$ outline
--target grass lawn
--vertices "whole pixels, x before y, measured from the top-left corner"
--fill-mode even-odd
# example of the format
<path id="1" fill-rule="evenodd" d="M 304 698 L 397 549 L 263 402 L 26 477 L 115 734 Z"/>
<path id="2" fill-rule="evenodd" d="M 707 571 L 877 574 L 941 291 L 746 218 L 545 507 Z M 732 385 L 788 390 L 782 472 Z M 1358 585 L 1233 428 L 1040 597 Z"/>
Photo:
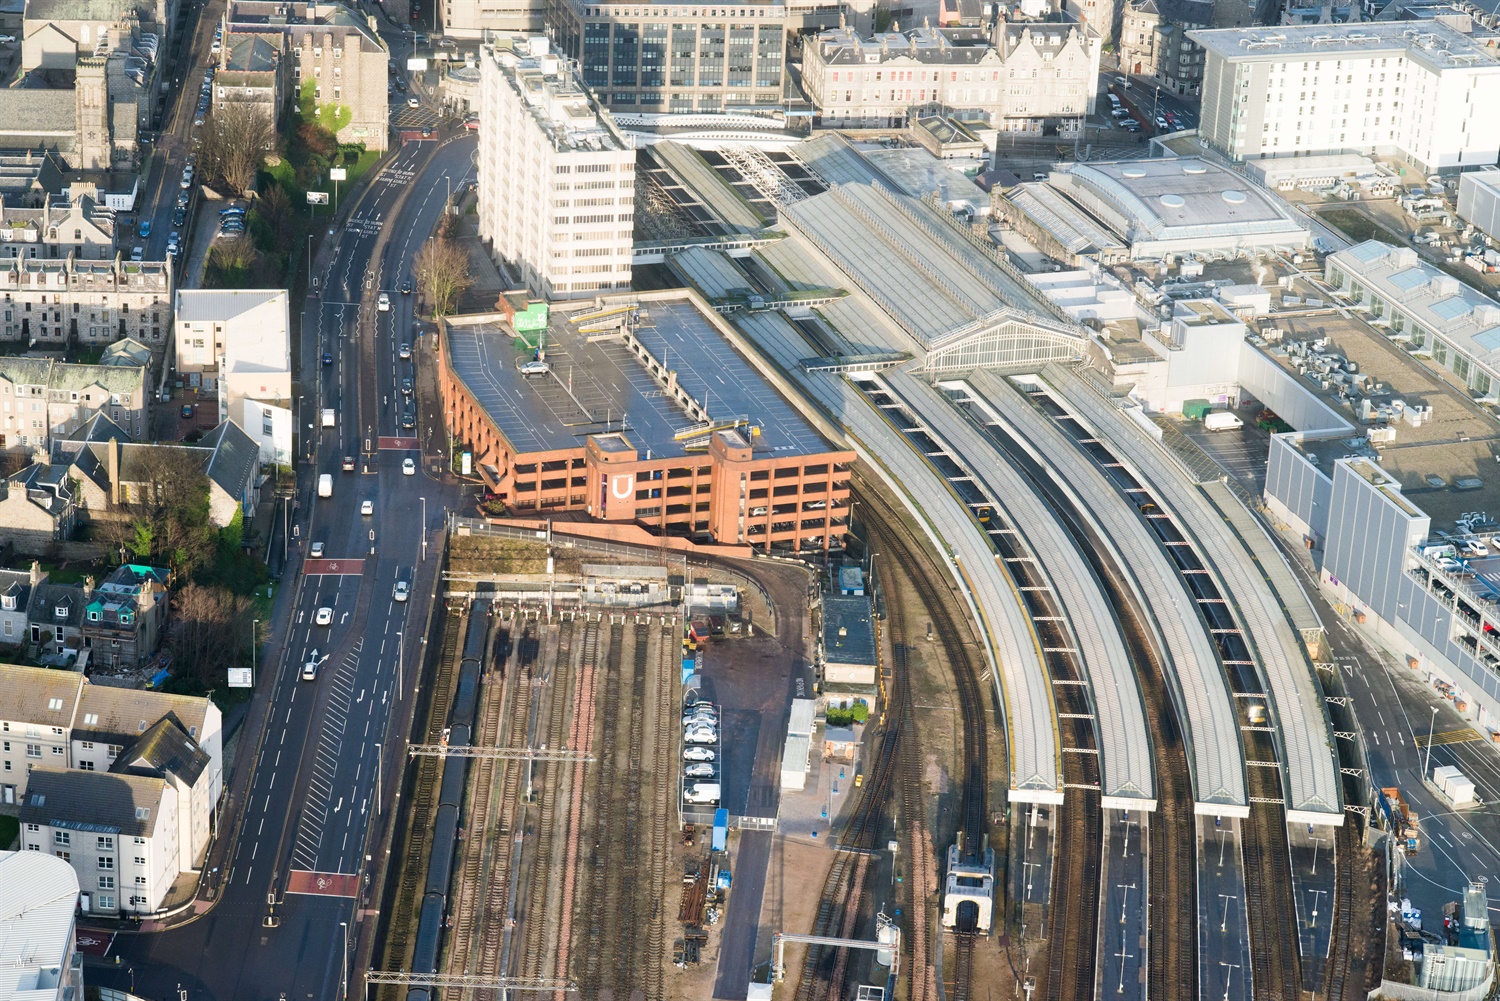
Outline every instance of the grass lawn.
<path id="1" fill-rule="evenodd" d="M 1319 212 L 1319 218 L 1340 230 L 1353 241 L 1358 242 L 1373 239 L 1397 246 L 1406 246 L 1408 241 L 1404 237 L 1393 232 L 1358 210 L 1341 208 Z"/>
<path id="2" fill-rule="evenodd" d="M 14 846 L 19 832 L 19 822 L 16 818 L 5 816 L 0 816 L 0 850 L 8 850 Z"/>

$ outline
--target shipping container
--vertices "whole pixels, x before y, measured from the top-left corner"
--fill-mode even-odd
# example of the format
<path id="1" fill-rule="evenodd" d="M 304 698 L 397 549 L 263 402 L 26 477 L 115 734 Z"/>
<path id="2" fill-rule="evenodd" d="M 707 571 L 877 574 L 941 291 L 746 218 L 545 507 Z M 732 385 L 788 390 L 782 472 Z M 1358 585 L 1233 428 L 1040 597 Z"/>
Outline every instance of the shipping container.
<path id="1" fill-rule="evenodd" d="M 1183 402 L 1182 412 L 1185 419 L 1192 420 L 1201 420 L 1213 409 L 1210 401 L 1206 399 L 1190 399 Z"/>

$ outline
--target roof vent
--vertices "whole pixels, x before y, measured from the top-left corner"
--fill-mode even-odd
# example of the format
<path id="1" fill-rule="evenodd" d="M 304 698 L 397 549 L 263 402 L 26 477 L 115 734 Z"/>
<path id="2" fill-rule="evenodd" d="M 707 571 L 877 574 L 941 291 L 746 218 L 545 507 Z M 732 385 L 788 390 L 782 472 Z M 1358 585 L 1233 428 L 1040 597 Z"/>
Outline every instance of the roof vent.
<path id="1" fill-rule="evenodd" d="M 1160 204 L 1167 208 L 1176 209 L 1182 209 L 1185 205 L 1185 199 L 1181 196 L 1176 194 L 1168 193 L 1160 196 L 1159 199 Z"/>
<path id="2" fill-rule="evenodd" d="M 1139 179 L 1147 176 L 1147 171 L 1143 168 L 1136 166 L 1124 168 L 1121 172 L 1123 177 L 1131 179 Z"/>
<path id="3" fill-rule="evenodd" d="M 1225 203 L 1232 205 L 1239 205 L 1244 204 L 1247 200 L 1247 196 L 1244 191 L 1236 189 L 1227 189 L 1221 192 L 1221 197 Z"/>
<path id="4" fill-rule="evenodd" d="M 1194 162 L 1183 166 L 1183 173 L 1187 175 L 1202 175 L 1208 172 L 1207 166 L 1198 162 Z"/>

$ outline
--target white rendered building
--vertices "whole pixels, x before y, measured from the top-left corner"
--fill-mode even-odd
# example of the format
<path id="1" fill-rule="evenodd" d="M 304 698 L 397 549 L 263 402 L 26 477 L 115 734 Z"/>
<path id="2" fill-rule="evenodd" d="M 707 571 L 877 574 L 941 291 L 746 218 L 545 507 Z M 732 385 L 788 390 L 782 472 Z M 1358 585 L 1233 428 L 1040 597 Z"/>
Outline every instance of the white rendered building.
<path id="1" fill-rule="evenodd" d="M 0 998 L 34 1001 L 74 1001 L 83 997 L 82 962 L 75 945 L 76 913 L 79 897 L 79 879 L 70 864 L 49 854 L 0 851 Z"/>
<path id="2" fill-rule="evenodd" d="M 1492 110 L 1500 104 L 1500 52 L 1440 22 L 1426 21 L 1307 25 L 1199 31 L 1190 34 L 1206 52 L 1200 133 L 1211 145 L 1234 158 L 1356 152 L 1403 156 L 1425 172 L 1495 163 L 1500 157 L 1500 118 Z"/>
<path id="3" fill-rule="evenodd" d="M 176 367 L 193 384 L 216 389 L 221 417 L 232 421 L 258 443 L 261 461 L 290 464 L 293 443 L 288 296 L 284 289 L 262 290 L 180 290 L 177 295 L 175 322 Z"/>
<path id="4" fill-rule="evenodd" d="M 486 126 L 479 132 L 479 232 L 495 258 L 510 265 L 533 291 L 552 300 L 585 297 L 630 286 L 634 233 L 635 151 L 578 81 L 571 63 L 549 52 L 545 38 L 533 38 L 522 52 L 485 47 L 481 59 L 480 115 Z"/>

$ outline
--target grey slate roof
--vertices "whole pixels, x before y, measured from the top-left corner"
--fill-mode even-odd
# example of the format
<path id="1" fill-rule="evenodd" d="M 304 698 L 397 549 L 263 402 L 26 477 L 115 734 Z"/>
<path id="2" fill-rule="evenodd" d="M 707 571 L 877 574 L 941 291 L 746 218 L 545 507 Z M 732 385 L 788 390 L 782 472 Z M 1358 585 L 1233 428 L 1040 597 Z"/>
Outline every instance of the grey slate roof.
<path id="1" fill-rule="evenodd" d="M 72 721 L 74 709 L 85 680 L 79 672 L 12 665 L 5 665 L 3 673 L 4 684 L 0 686 L 0 719 L 66 727 Z"/>
<path id="2" fill-rule="evenodd" d="M 22 822 L 113 832 L 127 836 L 150 836 L 154 831 L 166 785 L 162 778 L 105 772 L 74 770 L 43 766 L 33 769 L 29 776 L 27 792 L 19 814 Z"/>
<path id="3" fill-rule="evenodd" d="M 272 73 L 279 62 L 280 54 L 275 43 L 262 32 L 250 33 L 230 32 L 228 39 L 228 50 L 224 63 L 224 72 L 235 74 Z"/>
<path id="4" fill-rule="evenodd" d="M 66 136 L 68 144 L 72 144 L 76 118 L 75 91 L 37 88 L 0 88 L 0 136 Z"/>
<path id="5" fill-rule="evenodd" d="M 84 687 L 79 700 L 78 711 L 73 721 L 75 735 L 92 734 L 101 739 L 108 737 L 122 738 L 112 741 L 123 744 L 139 738 L 162 720 L 170 720 L 195 739 L 202 734 L 208 702 L 207 698 L 90 684 Z"/>
<path id="6" fill-rule="evenodd" d="M 245 496 L 259 467 L 259 447 L 251 437 L 231 421 L 225 420 L 201 440 L 201 444 L 214 450 L 206 470 L 208 477 L 230 496 L 238 500 Z"/>
<path id="7" fill-rule="evenodd" d="M 143 368 L 139 366 L 125 367 L 114 365 L 82 364 L 59 364 L 53 367 L 50 389 L 79 390 L 97 384 L 112 394 L 137 393 L 141 391 L 145 377 Z M 143 402 L 132 398 L 132 404 Z"/>
<path id="8" fill-rule="evenodd" d="M 32 385 L 47 385 L 55 362 L 47 358 L 31 358 L 15 356 L 0 357 L 0 376 L 15 384 Z"/>
<path id="9" fill-rule="evenodd" d="M 109 367 L 133 367 L 138 368 L 148 366 L 151 360 L 151 352 L 149 347 L 133 338 L 126 337 L 106 347 L 101 354 L 99 365 Z"/>
<path id="10" fill-rule="evenodd" d="M 107 442 L 112 439 L 126 444 L 132 440 L 122 428 L 101 410 L 96 412 L 77 429 L 67 435 L 67 441 L 86 442 Z"/>
<path id="11" fill-rule="evenodd" d="M 163 777 L 167 774 L 176 776 L 189 786 L 195 784 L 210 762 L 209 756 L 184 731 L 171 716 L 161 719 L 121 754 L 110 768 L 110 772 Z"/>
<path id="12" fill-rule="evenodd" d="M 29 571 L 0 570 L 0 597 L 14 597 L 16 610 L 25 612 L 29 599 L 31 588 Z"/>
<path id="13" fill-rule="evenodd" d="M 82 587 L 74 585 L 59 585 L 45 582 L 33 589 L 28 608 L 28 618 L 31 622 L 52 626 L 61 625 L 65 627 L 80 628 L 85 604 Z M 61 605 L 66 609 L 66 614 L 59 618 L 54 611 Z"/>

